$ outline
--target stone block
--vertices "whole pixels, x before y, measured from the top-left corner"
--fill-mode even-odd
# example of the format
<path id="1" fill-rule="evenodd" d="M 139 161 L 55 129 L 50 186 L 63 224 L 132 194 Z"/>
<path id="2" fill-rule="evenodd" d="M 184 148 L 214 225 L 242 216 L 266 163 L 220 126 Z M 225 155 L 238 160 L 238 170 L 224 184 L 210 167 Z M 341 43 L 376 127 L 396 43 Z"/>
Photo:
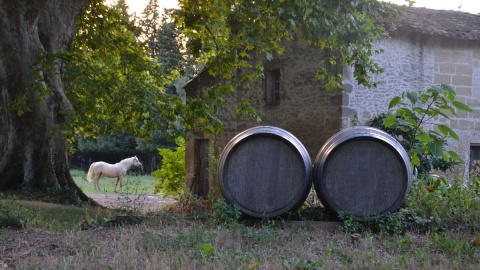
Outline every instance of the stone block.
<path id="1" fill-rule="evenodd" d="M 355 109 L 347 107 L 343 107 L 342 110 L 342 114 L 344 117 L 348 117 L 353 118 L 357 113 L 357 111 Z"/>
<path id="2" fill-rule="evenodd" d="M 458 120 L 453 120 L 450 122 L 450 126 L 449 127 L 453 129 L 457 129 L 458 127 Z"/>
<path id="3" fill-rule="evenodd" d="M 468 98 L 470 99 L 466 99 L 466 101 L 464 103 L 469 106 L 472 107 L 476 107 L 480 106 L 480 101 L 478 99 L 472 98 Z"/>
<path id="4" fill-rule="evenodd" d="M 465 111 L 459 110 L 457 108 L 456 114 L 457 112 L 457 114 L 456 118 L 460 119 L 462 118 L 467 119 L 465 118 L 469 118 L 469 113 Z"/>
<path id="5" fill-rule="evenodd" d="M 450 51 L 436 51 L 434 55 L 435 62 L 440 63 L 450 62 L 451 60 L 451 55 Z"/>
<path id="6" fill-rule="evenodd" d="M 349 106 L 350 104 L 350 96 L 349 94 L 344 92 L 342 96 L 343 96 L 342 105 L 345 106 Z"/>
<path id="7" fill-rule="evenodd" d="M 480 50 L 476 50 L 478 51 L 474 51 L 472 54 L 473 59 L 475 59 L 480 60 Z"/>
<path id="8" fill-rule="evenodd" d="M 434 77 L 434 84 L 452 84 L 452 76 L 450 75 L 439 74 L 435 74 Z"/>
<path id="9" fill-rule="evenodd" d="M 455 74 L 456 72 L 456 65 L 451 63 L 441 63 L 443 64 L 439 64 L 439 72 L 443 74 Z"/>
<path id="10" fill-rule="evenodd" d="M 458 64 L 460 65 L 456 65 L 456 72 L 454 72 L 458 75 L 461 75 L 472 76 L 473 72 L 473 66 L 471 65 L 466 65 Z"/>
<path id="11" fill-rule="evenodd" d="M 354 87 L 353 86 L 352 84 L 348 83 L 344 83 L 343 86 L 343 90 L 346 92 L 352 92 Z"/>
<path id="12" fill-rule="evenodd" d="M 465 64 L 469 62 L 469 58 L 467 54 L 462 52 L 453 52 L 451 55 L 451 62 L 454 63 L 463 63 Z"/>
<path id="13" fill-rule="evenodd" d="M 454 75 L 452 78 L 452 84 L 458 86 L 472 86 L 472 76 Z"/>
<path id="14" fill-rule="evenodd" d="M 468 120 L 459 120 L 458 123 L 458 128 L 461 129 L 465 130 L 467 129 L 471 129 L 475 127 L 473 126 L 475 126 L 473 122 Z"/>
<path id="15" fill-rule="evenodd" d="M 468 97 L 472 96 L 472 88 L 470 87 L 456 87 L 455 91 L 458 97 L 459 96 L 468 96 Z"/>
<path id="16" fill-rule="evenodd" d="M 372 117 L 372 113 L 369 111 L 364 111 L 362 114 L 362 118 L 365 119 L 371 119 Z"/>

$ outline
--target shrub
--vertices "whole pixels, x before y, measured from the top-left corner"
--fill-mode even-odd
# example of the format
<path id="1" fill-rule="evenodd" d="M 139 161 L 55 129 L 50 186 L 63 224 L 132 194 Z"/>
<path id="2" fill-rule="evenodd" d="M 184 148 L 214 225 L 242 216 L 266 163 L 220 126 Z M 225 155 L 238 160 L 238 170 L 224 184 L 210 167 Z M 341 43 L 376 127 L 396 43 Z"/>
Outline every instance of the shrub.
<path id="1" fill-rule="evenodd" d="M 414 92 L 408 91 L 399 96 L 394 97 L 387 108 L 390 110 L 396 107 L 395 111 L 379 115 L 370 121 L 369 125 L 383 130 L 395 137 L 402 145 L 408 153 L 413 167 L 416 168 L 420 175 L 429 173 L 432 169 L 444 171 L 463 161 L 454 151 L 445 151 L 447 144 L 447 139 L 459 140 L 458 136 L 452 129 L 445 125 L 439 124 L 435 124 L 435 129 L 427 130 L 424 127 L 425 124 L 438 117 L 450 118 L 448 115 L 456 116 L 456 110 L 460 110 L 470 112 L 474 111 L 462 102 L 456 101 L 456 93 L 450 86 L 443 84 L 434 86 L 424 91 Z"/>
<path id="2" fill-rule="evenodd" d="M 157 179 L 154 184 L 154 192 L 158 193 L 162 191 L 164 196 L 173 195 L 180 195 L 184 192 L 185 188 L 185 140 L 181 137 L 176 139 L 177 148 L 174 150 L 167 148 L 162 148 L 158 149 L 159 153 L 162 157 L 162 165 L 160 169 L 153 172 L 152 175 Z"/>

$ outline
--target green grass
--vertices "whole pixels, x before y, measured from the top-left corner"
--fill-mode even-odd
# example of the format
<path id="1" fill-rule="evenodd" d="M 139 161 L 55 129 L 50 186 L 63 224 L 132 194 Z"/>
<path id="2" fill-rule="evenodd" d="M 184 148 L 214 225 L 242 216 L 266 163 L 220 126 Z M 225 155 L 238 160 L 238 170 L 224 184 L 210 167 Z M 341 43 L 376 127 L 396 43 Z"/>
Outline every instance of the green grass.
<path id="1" fill-rule="evenodd" d="M 123 193 L 140 194 L 154 194 L 154 185 L 155 177 L 148 175 L 143 175 L 135 176 L 137 175 L 126 174 L 123 179 Z M 71 173 L 75 182 L 82 190 L 85 193 L 103 194 L 106 193 L 114 193 L 114 189 L 116 181 L 116 178 L 101 177 L 99 184 L 101 189 L 100 191 L 95 190 L 94 187 L 93 182 L 86 181 L 87 172 L 79 170 L 72 170 Z M 116 191 L 120 191 L 120 187 L 118 187 Z"/>
<path id="2" fill-rule="evenodd" d="M 112 217 L 113 212 L 108 209 L 97 207 L 80 207 L 68 205 L 64 205 L 34 201 L 22 200 L 18 200 L 13 197 L 3 196 L 0 192 L 0 228 L 26 228 L 28 229 L 39 228 L 51 231 L 68 231 L 80 229 L 83 224 L 101 224 Z"/>

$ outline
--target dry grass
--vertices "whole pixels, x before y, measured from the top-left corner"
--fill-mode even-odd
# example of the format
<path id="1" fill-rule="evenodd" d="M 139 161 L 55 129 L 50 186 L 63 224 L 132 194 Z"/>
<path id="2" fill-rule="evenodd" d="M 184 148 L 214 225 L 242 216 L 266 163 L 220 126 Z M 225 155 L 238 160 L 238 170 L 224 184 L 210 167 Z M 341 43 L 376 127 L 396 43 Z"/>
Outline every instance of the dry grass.
<path id="1" fill-rule="evenodd" d="M 58 233 L 42 230 L 0 230 L 0 265 L 5 264 L 10 269 L 480 269 L 480 257 L 479 248 L 471 243 L 472 234 L 465 231 L 453 231 L 437 234 L 408 233 L 400 236 L 364 233 L 352 239 L 352 235 L 333 230 L 327 230 L 314 226 L 301 225 L 285 228 L 280 228 L 270 225 L 252 227 L 239 224 L 231 226 L 217 225 L 179 217 L 168 213 L 161 213 L 138 225 L 115 227 L 100 227 L 89 230 Z"/>
<path id="2" fill-rule="evenodd" d="M 225 215 L 229 210 L 220 206 L 217 210 L 209 201 L 201 200 L 174 204 L 149 216 L 141 224 L 111 227 L 99 226 L 110 224 L 100 222 L 116 213 L 105 209 L 83 208 L 71 206 L 60 206 L 50 203 L 38 203 L 33 206 L 21 201 L 0 200 L 0 208 L 16 210 L 34 209 L 33 221 L 25 223 L 27 229 L 0 229 L 0 270 L 7 269 L 430 269 L 480 269 L 480 235 L 474 227 L 459 223 L 457 229 L 444 232 L 426 232 L 408 231 L 404 234 L 391 235 L 384 233 L 375 234 L 367 232 L 356 234 L 345 233 L 337 227 L 317 226 L 319 222 L 297 222 L 292 226 L 278 226 L 272 221 L 248 226 L 227 220 L 222 224 L 214 223 L 224 217 L 211 214 L 221 209 Z M 435 205 L 439 203 L 426 192 L 423 196 Z M 433 209 L 430 204 L 422 203 L 423 208 Z M 472 211 L 478 214 L 477 207 L 472 207 Z"/>

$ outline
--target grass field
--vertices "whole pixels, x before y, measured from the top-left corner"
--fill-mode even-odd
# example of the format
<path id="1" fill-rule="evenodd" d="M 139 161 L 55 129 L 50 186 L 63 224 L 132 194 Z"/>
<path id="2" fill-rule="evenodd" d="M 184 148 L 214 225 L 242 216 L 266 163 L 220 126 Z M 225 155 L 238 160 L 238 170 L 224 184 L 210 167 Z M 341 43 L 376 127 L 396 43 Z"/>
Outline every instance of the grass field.
<path id="1" fill-rule="evenodd" d="M 405 210 L 377 220 L 378 230 L 361 229 L 361 220 L 345 219 L 341 225 L 331 228 L 320 226 L 321 222 L 296 221 L 292 223 L 278 219 L 265 220 L 251 224 L 235 216 L 236 210 L 225 203 L 208 204 L 205 200 L 186 200 L 172 208 L 163 208 L 150 215 L 140 217 L 97 207 L 80 207 L 20 200 L 0 196 L 0 269 L 257 269 L 303 269 L 307 270 L 322 269 L 426 269 L 480 269 L 480 190 L 476 187 L 453 186 L 444 191 L 430 192 L 423 182 L 415 182 L 405 204 Z M 153 178 L 149 176 L 126 176 L 124 190 L 153 190 Z M 86 172 L 71 172 L 84 192 L 93 192 L 93 184 L 82 180 Z M 99 183 L 108 196 L 113 190 L 114 180 L 105 178 Z M 55 194 L 45 193 L 49 197 Z M 404 215 L 404 219 L 395 219 Z M 407 225 L 414 222 L 415 226 Z"/>
<path id="2" fill-rule="evenodd" d="M 123 179 L 123 193 L 136 194 L 154 194 L 154 185 L 155 177 L 148 175 L 136 175 L 126 174 Z M 102 177 L 99 183 L 101 190 L 99 191 L 95 190 L 92 182 L 86 181 L 87 172 L 78 170 L 72 170 L 71 172 L 75 182 L 85 193 L 96 193 L 100 194 L 107 193 L 113 193 L 116 181 L 116 178 L 110 178 Z M 120 190 L 118 186 L 117 191 Z"/>

